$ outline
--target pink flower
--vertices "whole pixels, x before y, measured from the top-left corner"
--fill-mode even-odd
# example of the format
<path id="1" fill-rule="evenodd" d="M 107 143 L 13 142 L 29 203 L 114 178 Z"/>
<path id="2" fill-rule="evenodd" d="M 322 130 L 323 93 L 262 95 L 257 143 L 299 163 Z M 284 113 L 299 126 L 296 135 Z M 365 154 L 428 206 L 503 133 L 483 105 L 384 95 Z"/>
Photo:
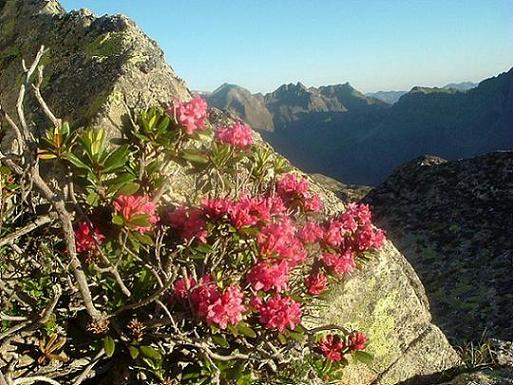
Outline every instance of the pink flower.
<path id="1" fill-rule="evenodd" d="M 250 226 L 254 226 L 261 222 L 268 222 L 271 218 L 270 207 L 265 199 L 252 198 L 248 196 L 243 196 L 236 202 L 235 202 L 229 210 L 229 214 L 232 224 L 238 229 Z"/>
<path id="2" fill-rule="evenodd" d="M 298 238 L 305 244 L 312 244 L 316 242 L 323 237 L 324 233 L 320 225 L 314 222 L 307 222 L 297 233 Z"/>
<path id="3" fill-rule="evenodd" d="M 364 225 L 370 223 L 372 218 L 371 212 L 369 206 L 365 204 L 351 203 L 347 205 L 345 214 L 353 216 L 357 220 L 360 225 Z"/>
<path id="4" fill-rule="evenodd" d="M 356 251 L 363 252 L 373 248 L 376 249 L 381 248 L 385 240 L 384 231 L 374 228 L 369 222 L 362 227 L 358 229 L 354 235 L 353 240 L 353 247 Z"/>
<path id="5" fill-rule="evenodd" d="M 323 293 L 327 289 L 328 281 L 326 275 L 320 272 L 316 272 L 318 273 L 313 273 L 308 276 L 305 281 L 306 286 L 309 294 L 314 295 L 319 295 Z"/>
<path id="6" fill-rule="evenodd" d="M 274 264 L 263 261 L 258 263 L 248 272 L 247 277 L 248 282 L 249 282 L 254 290 L 262 290 L 268 292 L 272 290 L 276 290 L 276 292 L 281 292 L 288 289 L 288 281 L 289 267 L 287 261 L 282 261 Z"/>
<path id="7" fill-rule="evenodd" d="M 176 229 L 182 239 L 187 242 L 193 239 L 196 239 L 206 244 L 208 233 L 202 209 L 194 208 L 179 207 L 168 214 L 168 216 L 171 226 Z"/>
<path id="8" fill-rule="evenodd" d="M 365 334 L 364 333 L 355 331 L 350 334 L 348 339 L 349 343 L 349 346 L 350 350 L 364 350 L 366 346 L 367 342 L 367 338 Z"/>
<path id="9" fill-rule="evenodd" d="M 77 252 L 80 253 L 88 252 L 97 248 L 97 246 L 103 243 L 106 237 L 101 233 L 99 229 L 90 225 L 85 221 L 81 221 L 78 225 L 74 232 L 75 234 L 75 243 Z"/>
<path id="10" fill-rule="evenodd" d="M 384 244 L 386 239 L 385 232 L 381 229 L 374 229 L 374 233 L 373 237 L 372 246 L 374 249 L 378 249 L 382 247 Z"/>
<path id="11" fill-rule="evenodd" d="M 183 102 L 175 101 L 167 112 L 172 116 L 176 118 L 176 123 L 183 128 L 186 134 L 191 135 L 198 130 L 203 130 L 205 127 L 205 123 L 207 116 L 207 104 L 204 99 L 198 96 L 187 102 Z"/>
<path id="12" fill-rule="evenodd" d="M 292 267 L 305 260 L 307 256 L 307 253 L 302 243 L 295 235 L 295 228 L 289 218 L 284 218 L 280 223 L 273 223 L 265 226 L 257 236 L 257 243 L 259 247 L 260 253 L 263 258 L 273 258 L 286 260 L 289 264 Z"/>
<path id="13" fill-rule="evenodd" d="M 304 199 L 304 203 L 303 205 L 305 212 L 311 212 L 315 213 L 321 211 L 323 207 L 323 203 L 318 195 L 306 195 Z"/>
<path id="14" fill-rule="evenodd" d="M 190 277 L 185 277 L 179 279 L 174 282 L 173 287 L 173 292 L 174 296 L 180 299 L 185 300 L 187 299 L 192 288 L 196 286 L 196 282 L 194 278 Z"/>
<path id="15" fill-rule="evenodd" d="M 353 233 L 357 230 L 358 226 L 358 224 L 355 217 L 351 211 L 345 211 L 347 212 L 342 213 L 336 221 L 340 226 L 340 229 L 343 234 L 348 234 Z"/>
<path id="16" fill-rule="evenodd" d="M 156 212 L 156 206 L 148 196 L 142 196 L 130 195 L 132 196 L 121 195 L 113 203 L 116 213 L 122 216 L 126 224 L 129 225 L 142 234 L 151 230 L 151 226 L 156 224 L 159 220 L 159 216 Z M 140 216 L 146 216 L 149 226 L 143 226 L 130 223 Z"/>
<path id="17" fill-rule="evenodd" d="M 290 298 L 282 296 L 278 294 L 270 298 L 267 302 L 265 302 L 253 301 L 253 305 L 256 307 L 259 314 L 259 319 L 261 323 L 265 328 L 282 332 L 287 328 L 294 330 L 301 321 L 302 313 L 300 304 Z"/>
<path id="18" fill-rule="evenodd" d="M 221 294 L 212 302 L 208 306 L 206 317 L 207 323 L 215 325 L 224 330 L 229 325 L 235 325 L 242 320 L 242 314 L 246 309 L 243 303 L 244 296 L 239 287 L 235 286 L 230 286 L 226 288 L 225 292 Z M 213 295 L 210 299 L 214 299 Z"/>
<path id="19" fill-rule="evenodd" d="M 323 238 L 324 242 L 330 246 L 335 247 L 339 247 L 344 240 L 342 230 L 342 226 L 340 222 L 332 219 L 325 225 L 325 228 Z"/>
<path id="20" fill-rule="evenodd" d="M 209 218 L 214 219 L 219 219 L 228 214 L 233 204 L 231 200 L 227 198 L 204 198 L 201 203 L 203 211 Z"/>
<path id="21" fill-rule="evenodd" d="M 330 268 L 335 274 L 340 275 L 350 273 L 355 270 L 356 266 L 353 253 L 349 250 L 344 253 L 339 255 L 330 253 L 323 254 L 321 258 L 325 265 Z"/>
<path id="22" fill-rule="evenodd" d="M 194 306 L 194 308 L 198 316 L 204 319 L 207 317 L 209 310 L 209 306 L 220 298 L 220 294 L 216 285 L 207 274 L 201 278 L 199 283 L 194 288 L 191 293 L 191 300 Z"/>
<path id="23" fill-rule="evenodd" d="M 322 354 L 329 360 L 333 362 L 337 362 L 343 360 L 343 351 L 345 347 L 345 344 L 338 335 L 331 335 L 331 334 L 322 338 L 319 342 L 319 348 Z"/>
<path id="24" fill-rule="evenodd" d="M 229 126 L 218 129 L 215 135 L 215 137 L 219 142 L 224 143 L 243 150 L 248 148 L 253 142 L 252 133 L 251 127 L 241 122 L 237 122 Z"/>
<path id="25" fill-rule="evenodd" d="M 300 195 L 304 194 L 308 191 L 309 187 L 308 181 L 304 178 L 291 173 L 288 173 L 283 176 L 276 186 L 277 192 L 285 201 L 292 195 L 298 194 Z"/>
<path id="26" fill-rule="evenodd" d="M 265 203 L 265 204 L 271 215 L 272 216 L 279 216 L 283 215 L 286 211 L 287 209 L 282 199 L 278 196 L 273 195 L 264 199 Z"/>

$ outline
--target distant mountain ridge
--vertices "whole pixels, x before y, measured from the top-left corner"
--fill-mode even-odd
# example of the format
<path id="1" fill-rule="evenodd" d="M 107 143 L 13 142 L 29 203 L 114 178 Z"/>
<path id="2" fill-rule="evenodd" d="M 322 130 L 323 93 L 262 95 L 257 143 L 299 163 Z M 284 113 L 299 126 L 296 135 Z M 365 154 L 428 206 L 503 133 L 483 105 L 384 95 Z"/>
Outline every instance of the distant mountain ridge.
<path id="1" fill-rule="evenodd" d="M 409 91 L 401 90 L 397 91 L 393 90 L 390 91 L 379 91 L 366 93 L 365 95 L 370 97 L 374 97 L 383 101 L 389 104 L 394 104 L 405 94 Z M 477 87 L 478 84 L 471 82 L 462 82 L 458 83 L 450 83 L 442 87 L 442 89 L 455 89 L 463 92 L 471 89 Z M 435 87 L 422 87 L 425 88 L 441 88 Z"/>
<path id="2" fill-rule="evenodd" d="M 314 112 L 345 112 L 350 110 L 359 111 L 375 108 L 386 107 L 386 103 L 376 98 L 367 96 L 355 89 L 348 83 L 333 85 L 307 88 L 303 83 L 299 82 L 295 84 L 291 83 L 282 85 L 273 92 L 263 95 L 259 93 L 254 95 L 248 90 L 237 85 L 225 83 L 211 93 L 197 92 L 207 98 L 209 105 L 229 111 L 248 123 L 257 130 L 270 131 L 286 127 L 289 123 L 300 119 L 306 114 Z"/>
<path id="3" fill-rule="evenodd" d="M 267 95 L 255 94 L 237 85 L 223 85 L 206 97 L 210 105 L 230 111 L 259 131 L 280 152 L 298 166 L 309 172 L 324 174 L 350 184 L 377 185 L 396 167 L 426 153 L 438 155 L 450 160 L 473 156 L 491 151 L 513 149 L 513 68 L 508 72 L 483 81 L 476 87 L 461 91 L 476 84 L 468 82 L 448 85 L 441 87 L 414 87 L 403 95 L 393 104 L 385 102 L 376 97 L 363 94 L 347 83 L 337 85 L 307 88 L 303 83 L 285 84 Z"/>

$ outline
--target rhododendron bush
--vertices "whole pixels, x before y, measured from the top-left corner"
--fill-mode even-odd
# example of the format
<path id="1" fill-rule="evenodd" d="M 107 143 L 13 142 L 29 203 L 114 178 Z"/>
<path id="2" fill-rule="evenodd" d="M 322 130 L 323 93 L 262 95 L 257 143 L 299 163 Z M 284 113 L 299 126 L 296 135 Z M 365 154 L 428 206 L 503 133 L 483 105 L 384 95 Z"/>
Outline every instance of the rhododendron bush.
<path id="1" fill-rule="evenodd" d="M 3 239 L 21 228 L 27 230 L 8 242 L 0 240 L 2 264 L 2 339 L 10 339 L 19 332 L 35 330 L 37 342 L 23 348 L 33 351 L 37 364 L 31 370 L 35 373 L 54 361 L 64 365 L 71 360 L 87 356 L 89 364 L 76 373 L 63 374 L 64 381 L 79 383 L 95 373 L 99 376 L 108 368 L 125 368 L 122 373 L 125 383 L 234 383 L 241 384 L 303 381 L 340 376 L 340 369 L 351 360 L 369 361 L 365 331 L 351 330 L 341 325 L 307 326 L 312 302 L 361 266 L 384 242 L 384 233 L 373 226 L 368 206 L 354 203 L 335 216 L 325 217 L 321 198 L 310 190 L 309 182 L 263 144 L 254 144 L 251 129 L 241 121 L 213 129 L 207 121 L 207 104 L 198 96 L 187 102 L 173 101 L 165 107 L 155 107 L 139 113 L 126 128 L 123 140 L 110 145 L 102 129 L 72 129 L 47 111 L 52 126 L 40 141 L 24 135 L 24 127 L 12 127 L 20 132 L 19 147 L 35 148 L 34 152 L 18 153 L 19 165 L 2 155 Z M 194 181 L 182 200 L 172 197 L 179 174 Z M 59 170 L 62 179 L 52 182 L 40 177 L 39 168 Z M 23 223 L 40 221 L 44 215 L 46 224 L 23 228 Z M 303 378 L 296 377 L 299 364 Z M 34 317 L 36 327 L 26 322 Z M 25 84 L 32 83 L 29 72 Z M 20 265 L 20 255 L 28 258 Z"/>

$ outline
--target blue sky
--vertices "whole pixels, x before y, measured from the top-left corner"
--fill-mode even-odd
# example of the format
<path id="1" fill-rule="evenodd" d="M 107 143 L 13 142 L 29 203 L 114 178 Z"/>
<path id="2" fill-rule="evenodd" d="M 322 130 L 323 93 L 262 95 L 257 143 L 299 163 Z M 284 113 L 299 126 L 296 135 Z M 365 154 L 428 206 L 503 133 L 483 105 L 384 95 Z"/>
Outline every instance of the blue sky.
<path id="1" fill-rule="evenodd" d="M 308 86 L 342 83 L 348 81 L 356 88 L 365 92 L 380 90 L 409 89 L 415 85 L 433 86 L 462 81 L 478 81 L 513 68 L 513 0 L 201 0 L 60 0 L 66 9 L 88 8 L 99 15 L 107 13 L 125 13 L 136 21 L 164 50 L 167 60 L 192 89 L 211 91 L 224 82 L 235 83 L 256 92 L 269 92 L 284 83 L 301 81 Z"/>

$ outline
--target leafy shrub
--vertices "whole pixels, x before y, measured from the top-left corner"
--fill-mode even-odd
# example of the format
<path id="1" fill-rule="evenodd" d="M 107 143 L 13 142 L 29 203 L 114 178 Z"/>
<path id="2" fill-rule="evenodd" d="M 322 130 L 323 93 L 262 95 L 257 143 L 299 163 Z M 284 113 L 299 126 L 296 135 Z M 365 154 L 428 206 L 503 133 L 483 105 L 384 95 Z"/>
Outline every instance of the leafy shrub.
<path id="1" fill-rule="evenodd" d="M 371 358 L 364 350 L 368 341 L 364 334 L 335 324 L 309 328 L 304 321 L 313 298 L 324 295 L 329 287 L 361 266 L 384 242 L 383 232 L 372 225 L 369 207 L 350 203 L 345 211 L 333 217 L 325 217 L 320 197 L 310 191 L 308 181 L 289 167 L 286 161 L 261 144 L 254 144 L 250 127 L 240 122 L 213 130 L 207 122 L 207 105 L 200 97 L 187 102 L 173 102 L 166 108 L 153 107 L 141 113 L 125 131 L 126 140 L 115 147 L 109 144 L 102 129 L 73 130 L 50 114 L 53 125 L 42 139 L 32 141 L 28 135 L 19 143 L 38 150 L 20 166 L 2 158 L 2 195 L 24 207 L 11 210 L 2 229 L 5 238 L 23 223 L 48 214 L 52 225 L 30 228 L 31 238 L 23 234 L 1 249 L 3 339 L 29 329 L 34 331 L 39 342 L 30 347 L 38 357 L 39 368 L 56 361 L 68 362 L 86 356 L 91 366 L 73 376 L 76 384 L 82 382 L 93 367 L 128 367 L 127 382 L 247 384 L 290 381 L 311 383 L 315 379 L 338 378 L 349 356 L 367 363 Z M 193 177 L 194 183 L 186 200 L 179 202 L 170 199 L 177 172 Z M 63 170 L 60 180 L 55 182 L 53 196 L 37 178 L 39 163 L 47 169 Z M 73 221 L 73 232 L 66 232 L 66 220 Z M 31 301 L 13 296 L 18 292 Z M 30 177 L 36 180 L 34 191 Z"/>

